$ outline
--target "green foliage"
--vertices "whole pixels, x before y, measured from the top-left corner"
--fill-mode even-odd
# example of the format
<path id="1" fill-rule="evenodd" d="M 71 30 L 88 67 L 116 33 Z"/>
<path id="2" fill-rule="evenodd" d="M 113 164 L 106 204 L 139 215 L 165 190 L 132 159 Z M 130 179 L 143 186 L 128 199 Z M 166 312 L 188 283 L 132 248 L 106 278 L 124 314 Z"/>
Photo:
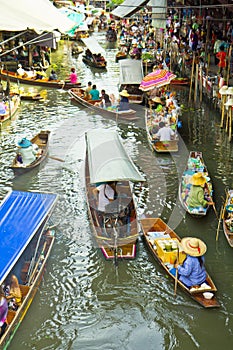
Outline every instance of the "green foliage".
<path id="1" fill-rule="evenodd" d="M 123 0 L 110 0 L 106 5 L 106 7 L 111 9 L 123 3 L 125 1 Z"/>

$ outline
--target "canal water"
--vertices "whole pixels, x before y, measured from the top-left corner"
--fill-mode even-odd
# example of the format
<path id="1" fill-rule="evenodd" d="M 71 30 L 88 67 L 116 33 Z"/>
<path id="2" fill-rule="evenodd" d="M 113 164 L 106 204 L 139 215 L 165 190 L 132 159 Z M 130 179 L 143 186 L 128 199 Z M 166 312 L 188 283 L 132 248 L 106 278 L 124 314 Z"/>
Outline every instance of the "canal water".
<path id="1" fill-rule="evenodd" d="M 179 179 L 191 150 L 202 151 L 214 185 L 214 194 L 217 210 L 221 207 L 226 187 L 232 188 L 232 144 L 228 141 L 225 131 L 220 129 L 220 117 L 210 104 L 205 103 L 195 106 L 188 106 L 188 89 L 177 89 L 177 95 L 183 107 L 182 120 L 183 126 L 180 130 L 180 151 L 174 155 L 158 155 L 151 152 L 146 137 L 143 106 L 138 111 L 139 119 L 134 122 L 117 122 L 103 117 L 72 103 L 67 92 L 62 90 L 47 90 L 47 100 L 38 103 L 22 102 L 20 110 L 11 122 L 4 127 L 0 135 L 0 195 L 2 199 L 10 189 L 29 191 L 47 191 L 59 194 L 59 200 L 53 216 L 53 221 L 57 226 L 57 238 L 40 288 L 9 348 L 13 350 L 79 350 L 142 350 L 168 350 L 172 349 L 187 350 L 232 349 L 233 309 L 233 274 L 232 263 L 233 251 L 228 245 L 221 229 L 216 243 L 217 218 L 212 210 L 203 219 L 195 219 L 184 213 L 178 199 Z M 147 180 L 141 189 L 137 188 L 135 198 L 139 216 L 161 217 L 181 236 L 197 236 L 207 243 L 206 266 L 218 289 L 217 296 L 221 305 L 219 309 L 203 309 L 179 289 L 174 297 L 174 284 L 164 273 L 162 269 L 152 258 L 140 239 L 136 260 L 130 261 L 120 261 L 117 270 L 112 262 L 105 261 L 94 242 L 87 212 L 84 181 L 85 131 L 98 128 L 117 130 L 121 136 L 127 151 Z M 116 47 L 106 44 L 104 34 L 95 32 L 96 39 L 105 47 L 108 64 L 106 71 L 102 72 L 86 67 L 80 56 L 76 59 L 70 56 L 70 42 L 61 42 L 59 52 L 53 55 L 53 63 L 57 64 L 60 77 L 68 76 L 71 66 L 76 66 L 80 81 L 85 85 L 89 80 L 96 84 L 98 89 L 105 88 L 107 93 L 116 93 L 119 76 L 119 66 L 115 61 Z M 39 169 L 17 178 L 13 176 L 10 166 L 15 153 L 17 141 L 23 136 L 31 137 L 41 130 L 51 130 L 50 155 L 65 160 L 63 162 L 49 158 Z"/>

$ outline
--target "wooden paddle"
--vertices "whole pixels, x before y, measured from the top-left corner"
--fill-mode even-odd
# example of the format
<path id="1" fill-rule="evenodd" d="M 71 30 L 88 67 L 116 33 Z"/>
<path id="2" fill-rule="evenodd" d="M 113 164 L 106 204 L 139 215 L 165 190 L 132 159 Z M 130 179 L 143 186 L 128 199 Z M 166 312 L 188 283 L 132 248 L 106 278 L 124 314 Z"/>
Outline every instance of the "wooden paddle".
<path id="1" fill-rule="evenodd" d="M 176 268 L 175 283 L 174 290 L 174 294 L 176 297 L 177 289 L 178 275 L 178 265 Z M 177 245 L 177 257 L 176 261 L 179 265 L 179 245 Z"/>
<path id="2" fill-rule="evenodd" d="M 205 187 L 207 190 L 208 195 L 210 199 L 213 204 L 211 204 L 213 207 L 215 214 L 218 220 L 218 214 L 216 209 L 215 204 L 211 195 L 210 192 L 207 182 Z"/>
<path id="3" fill-rule="evenodd" d="M 59 162 L 64 162 L 66 161 L 62 159 L 57 157 L 52 156 L 48 156 L 48 158 L 50 158 L 54 160 L 61 161 Z"/>
<path id="4" fill-rule="evenodd" d="M 223 207 L 222 205 L 220 212 L 219 218 L 218 225 L 216 233 L 216 242 L 218 239 L 219 233 L 220 225 L 222 218 L 223 211 Z"/>

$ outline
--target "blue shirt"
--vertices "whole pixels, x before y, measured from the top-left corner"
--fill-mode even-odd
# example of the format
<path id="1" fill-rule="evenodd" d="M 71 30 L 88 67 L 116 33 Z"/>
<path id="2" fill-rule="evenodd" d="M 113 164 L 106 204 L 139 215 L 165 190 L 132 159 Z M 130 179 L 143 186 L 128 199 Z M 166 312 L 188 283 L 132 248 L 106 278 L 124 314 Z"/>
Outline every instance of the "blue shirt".
<path id="1" fill-rule="evenodd" d="M 92 100 L 99 100 L 100 99 L 99 92 L 99 91 L 95 89 L 91 89 L 89 92 L 89 93 L 92 97 Z"/>
<path id="2" fill-rule="evenodd" d="M 179 265 L 178 268 L 179 280 L 187 286 L 188 288 L 196 285 L 200 285 L 205 282 L 206 278 L 206 273 L 204 265 L 204 257 L 202 256 L 201 258 L 203 262 L 202 266 L 200 265 L 199 260 L 197 257 L 192 257 L 194 256 L 187 255 L 187 257 L 184 262 L 183 265 Z"/>

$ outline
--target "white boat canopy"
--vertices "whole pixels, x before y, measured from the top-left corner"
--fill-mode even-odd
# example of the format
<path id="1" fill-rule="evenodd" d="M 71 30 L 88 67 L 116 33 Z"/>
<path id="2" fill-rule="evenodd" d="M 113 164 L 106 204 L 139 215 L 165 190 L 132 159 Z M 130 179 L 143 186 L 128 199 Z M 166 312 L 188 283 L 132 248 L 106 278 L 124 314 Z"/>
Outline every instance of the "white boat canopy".
<path id="1" fill-rule="evenodd" d="M 140 85 L 140 84 L 144 77 L 142 61 L 140 60 L 125 59 L 119 61 L 120 74 L 119 83 L 120 85 L 125 84 L 136 84 Z"/>
<path id="2" fill-rule="evenodd" d="M 81 39 L 86 46 L 91 52 L 93 54 L 105 53 L 105 51 L 96 40 L 95 38 L 90 37 L 88 38 L 83 38 Z"/>
<path id="3" fill-rule="evenodd" d="M 59 11 L 49 0 L 38 0 L 34 1 L 30 0 L 1 0 L 0 27 L 0 31 L 21 31 L 29 29 L 39 33 L 46 31 L 50 32 L 54 30 L 58 30 L 63 33 L 65 33 L 74 27 L 76 24 Z"/>
<path id="4" fill-rule="evenodd" d="M 145 181 L 145 178 L 140 173 L 131 159 L 128 155 L 117 132 L 116 131 L 108 130 L 97 129 L 86 132 L 86 139 L 87 149 L 90 177 L 90 183 L 102 183 L 112 181 L 129 181 L 136 182 Z"/>

